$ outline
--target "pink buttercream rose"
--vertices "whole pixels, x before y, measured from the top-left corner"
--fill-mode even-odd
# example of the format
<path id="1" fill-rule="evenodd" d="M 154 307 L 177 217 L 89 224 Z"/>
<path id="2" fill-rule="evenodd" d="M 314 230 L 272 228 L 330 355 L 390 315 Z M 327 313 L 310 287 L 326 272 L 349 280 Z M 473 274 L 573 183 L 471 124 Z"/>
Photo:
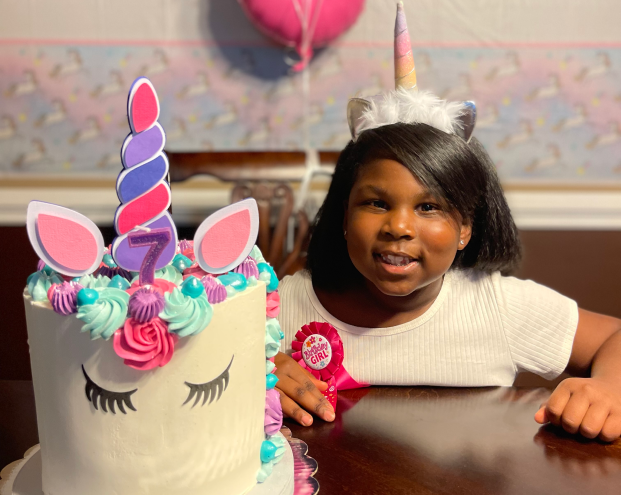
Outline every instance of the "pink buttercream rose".
<path id="1" fill-rule="evenodd" d="M 190 267 L 186 268 L 183 273 L 183 278 L 184 280 L 188 278 L 190 276 L 194 276 L 200 280 L 203 276 L 208 275 L 198 264 L 199 263 L 195 263 Z"/>
<path id="2" fill-rule="evenodd" d="M 174 351 L 174 347 L 179 338 L 177 335 L 168 332 L 167 324 L 158 317 L 156 317 L 145 323 L 141 323 L 131 318 L 126 320 L 124 327 L 117 330 L 114 335 L 113 346 L 116 353 L 123 359 L 126 365 L 139 370 L 147 370 L 166 365 L 171 359 Z"/>
<path id="3" fill-rule="evenodd" d="M 279 309 L 280 303 L 280 298 L 277 290 L 267 294 L 266 303 L 266 311 L 267 317 L 275 318 L 279 315 L 280 307 Z"/>

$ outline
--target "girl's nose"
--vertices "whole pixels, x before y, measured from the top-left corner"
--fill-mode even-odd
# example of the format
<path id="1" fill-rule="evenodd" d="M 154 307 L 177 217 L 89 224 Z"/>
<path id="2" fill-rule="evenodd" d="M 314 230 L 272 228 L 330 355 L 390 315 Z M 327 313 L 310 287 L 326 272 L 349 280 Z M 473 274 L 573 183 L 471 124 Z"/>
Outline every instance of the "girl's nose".
<path id="1" fill-rule="evenodd" d="M 381 232 L 395 239 L 411 239 L 416 236 L 415 217 L 415 211 L 406 211 L 401 209 L 391 211 L 389 215 L 387 215 L 386 221 Z"/>

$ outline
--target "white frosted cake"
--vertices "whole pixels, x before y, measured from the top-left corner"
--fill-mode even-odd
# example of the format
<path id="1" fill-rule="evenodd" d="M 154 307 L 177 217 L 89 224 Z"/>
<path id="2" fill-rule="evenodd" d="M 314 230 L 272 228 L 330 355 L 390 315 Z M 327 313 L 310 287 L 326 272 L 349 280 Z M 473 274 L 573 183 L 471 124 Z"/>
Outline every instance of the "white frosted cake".
<path id="1" fill-rule="evenodd" d="M 256 261 L 249 256 L 232 277 L 244 281 L 245 287 L 225 285 L 196 266 L 186 268 L 177 262 L 156 273 L 155 285 L 147 288 L 125 282 L 131 275 L 115 266 L 110 257 L 98 271 L 108 275 L 87 275 L 68 283 L 47 267 L 31 276 L 24 294 L 41 451 L 43 492 L 47 495 L 132 495 L 136 494 L 189 495 L 237 495 L 247 493 L 260 481 L 264 481 L 284 450 L 284 439 L 276 435 L 282 420 L 277 391 L 268 389 L 275 383 L 271 358 L 280 346 L 279 326 L 274 316 L 278 310 L 273 271 L 264 269 L 259 275 Z M 146 319 L 144 308 L 131 303 L 156 289 L 162 290 L 164 308 L 146 324 L 138 324 L 133 318 Z M 139 338 L 147 338 L 148 358 L 161 361 L 149 369 L 137 369 L 150 361 L 126 361 L 128 349 L 144 350 Z M 184 272 L 188 281 L 202 280 L 200 297 L 193 298 L 182 293 Z M 164 323 L 159 334 L 151 328 L 131 336 L 132 327 L 156 326 L 154 322 Z M 99 294 L 95 301 L 83 300 L 88 292 Z M 165 350 L 167 338 L 174 350 Z M 252 254 L 261 256 L 256 247 Z M 266 299 L 266 288 L 272 288 Z"/>
<path id="2" fill-rule="evenodd" d="M 286 450 L 286 440 L 278 432 L 283 421 L 273 359 L 284 336 L 276 319 L 279 309 L 278 278 L 255 245 L 259 222 L 257 202 L 250 198 L 220 209 L 201 222 L 192 241 L 178 241 L 176 227 L 169 211 L 171 200 L 164 131 L 158 121 L 161 106 L 150 80 L 139 76 L 129 90 L 127 112 L 130 131 L 121 148 L 122 169 L 115 185 L 120 204 L 113 219 L 117 236 L 107 249 L 100 230 L 89 218 L 65 207 L 31 200 L 27 214 L 27 231 L 32 246 L 41 259 L 37 271 L 28 278 L 25 303 L 42 462 L 42 488 L 44 495 L 241 495 L 267 479 Z"/>

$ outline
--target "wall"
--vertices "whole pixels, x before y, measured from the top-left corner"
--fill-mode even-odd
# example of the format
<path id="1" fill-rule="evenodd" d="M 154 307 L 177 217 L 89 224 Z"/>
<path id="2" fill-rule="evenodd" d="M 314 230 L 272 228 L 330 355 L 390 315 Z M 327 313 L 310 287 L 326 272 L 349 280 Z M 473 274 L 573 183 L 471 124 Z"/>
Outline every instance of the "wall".
<path id="1" fill-rule="evenodd" d="M 317 148 L 339 150 L 349 140 L 344 111 L 349 96 L 375 94 L 392 87 L 392 37 L 395 0 L 366 0 L 366 9 L 352 29 L 331 46 L 318 52 L 309 69 L 309 89 L 305 91 L 301 74 L 292 74 L 286 60 L 290 52 L 260 35 L 234 0 L 82 0 L 0 0 L 0 175 L 15 176 L 58 174 L 114 177 L 119 172 L 119 147 L 128 130 L 125 118 L 125 99 L 130 84 L 139 74 L 151 77 L 162 99 L 162 119 L 170 150 L 305 149 L 304 126 L 308 125 L 310 145 Z M 621 107 L 621 33 L 618 28 L 621 3 L 615 0 L 580 1 L 576 0 L 405 0 L 420 87 L 452 100 L 472 99 L 479 105 L 476 135 L 489 150 L 505 183 L 594 185 L 621 179 L 621 132 L 619 114 Z"/>

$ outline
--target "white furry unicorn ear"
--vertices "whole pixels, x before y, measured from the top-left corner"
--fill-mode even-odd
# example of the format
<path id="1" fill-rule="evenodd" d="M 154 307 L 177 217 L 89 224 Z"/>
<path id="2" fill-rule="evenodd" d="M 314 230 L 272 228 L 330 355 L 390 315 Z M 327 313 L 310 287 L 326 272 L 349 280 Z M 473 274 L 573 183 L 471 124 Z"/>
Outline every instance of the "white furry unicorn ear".
<path id="1" fill-rule="evenodd" d="M 476 124 L 476 104 L 472 101 L 463 101 L 464 111 L 458 118 L 455 127 L 455 134 L 462 138 L 467 143 L 469 143 Z"/>
<path id="2" fill-rule="evenodd" d="M 364 123 L 362 118 L 366 110 L 370 110 L 371 106 L 370 102 L 361 98 L 353 98 L 349 100 L 347 108 L 347 119 L 353 142 L 356 141 L 361 131 L 360 128 Z"/>

